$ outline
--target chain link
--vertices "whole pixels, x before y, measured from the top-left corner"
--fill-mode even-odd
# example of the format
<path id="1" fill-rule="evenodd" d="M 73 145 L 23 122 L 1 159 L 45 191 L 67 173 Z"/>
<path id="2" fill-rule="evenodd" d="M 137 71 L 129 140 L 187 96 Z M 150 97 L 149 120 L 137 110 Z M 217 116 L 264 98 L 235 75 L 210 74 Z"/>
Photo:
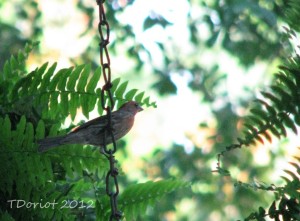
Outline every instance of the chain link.
<path id="1" fill-rule="evenodd" d="M 106 192 L 110 199 L 111 207 L 111 211 L 110 220 L 120 220 L 122 216 L 122 212 L 118 210 L 117 199 L 119 193 L 119 189 L 117 177 L 119 172 L 116 166 L 115 167 L 116 162 L 114 154 L 117 149 L 115 140 L 113 132 L 112 116 L 111 116 L 114 106 L 114 102 L 111 90 L 112 87 L 111 78 L 110 60 L 109 53 L 107 47 L 109 43 L 110 32 L 110 28 L 108 23 L 106 19 L 104 8 L 104 4 L 105 0 L 96 0 L 99 10 L 99 20 L 98 29 L 100 36 L 100 63 L 102 68 L 102 72 L 104 77 L 104 84 L 101 91 L 101 101 L 102 109 L 106 111 L 108 121 L 107 124 L 103 139 L 103 151 L 109 162 L 110 167 L 107 173 L 106 178 Z M 106 139 L 107 135 L 111 136 L 113 147 L 112 149 L 109 149 L 106 144 Z M 108 97 L 108 103 L 106 106 L 106 97 Z"/>

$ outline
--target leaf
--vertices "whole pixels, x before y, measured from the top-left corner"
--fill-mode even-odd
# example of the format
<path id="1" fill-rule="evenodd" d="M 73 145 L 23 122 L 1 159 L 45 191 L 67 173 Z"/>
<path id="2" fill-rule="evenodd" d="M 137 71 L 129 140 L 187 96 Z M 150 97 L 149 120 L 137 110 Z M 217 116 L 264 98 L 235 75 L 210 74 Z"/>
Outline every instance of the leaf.
<path id="1" fill-rule="evenodd" d="M 3 126 L 1 130 L 0 129 L 1 138 L 5 143 L 9 141 L 11 138 L 11 123 L 9 117 L 6 115 L 4 119 L 4 123 L 2 124 Z"/>
<path id="2" fill-rule="evenodd" d="M 265 107 L 270 115 L 276 115 L 276 111 L 274 107 L 271 106 L 266 102 L 260 99 L 255 99 L 254 101 L 258 102 L 264 106 L 265 106 Z"/>
<path id="3" fill-rule="evenodd" d="M 61 110 L 64 116 L 67 116 L 69 113 L 69 101 L 68 96 L 69 94 L 65 92 L 61 92 L 63 93 L 60 93 L 60 104 Z"/>
<path id="4" fill-rule="evenodd" d="M 288 174 L 295 180 L 299 179 L 298 178 L 297 174 L 294 173 L 294 172 L 287 170 L 283 170 L 284 172 Z"/>
<path id="5" fill-rule="evenodd" d="M 294 121 L 299 127 L 300 125 L 300 117 L 299 112 L 298 110 L 298 114 L 294 116 Z"/>
<path id="6" fill-rule="evenodd" d="M 116 88 L 117 89 L 119 84 L 121 80 L 120 78 L 117 78 L 115 79 L 111 82 L 112 86 L 111 91 L 114 92 L 115 92 Z"/>
<path id="7" fill-rule="evenodd" d="M 286 137 L 287 135 L 287 134 L 286 130 L 283 124 L 277 117 L 273 117 L 272 119 L 271 117 L 271 121 L 275 124 L 273 125 L 281 129 L 280 135 L 282 135 Z"/>
<path id="8" fill-rule="evenodd" d="M 267 98 L 273 102 L 276 107 L 280 108 L 282 105 L 281 100 L 277 98 L 277 97 L 270 93 L 266 92 L 261 92 L 262 95 L 266 98 Z"/>
<path id="9" fill-rule="evenodd" d="M 79 107 L 79 101 L 80 101 L 79 99 L 80 97 L 78 93 L 72 93 L 70 94 L 69 107 L 69 112 L 71 116 L 71 119 L 74 120 L 76 116 L 78 105 Z"/>
<path id="10" fill-rule="evenodd" d="M 249 146 L 250 145 L 255 144 L 255 138 L 256 138 L 253 134 L 248 131 L 248 132 L 245 133 L 244 144 Z"/>
<path id="11" fill-rule="evenodd" d="M 44 157 L 42 161 L 43 167 L 46 169 L 42 171 L 45 171 L 45 175 L 46 174 L 44 179 L 45 179 L 53 180 L 53 175 L 52 164 L 49 158 L 50 157 Z M 41 161 L 39 161 L 39 164 L 41 164 Z"/>
<path id="12" fill-rule="evenodd" d="M 264 131 L 263 134 L 264 136 L 268 141 L 269 142 L 271 143 L 272 142 L 272 138 L 268 132 L 266 131 Z"/>
<path id="13" fill-rule="evenodd" d="M 88 104 L 88 111 L 90 112 L 94 110 L 95 108 L 95 107 L 98 97 L 91 95 L 90 97 L 89 95 Z"/>
<path id="14" fill-rule="evenodd" d="M 58 99 L 59 93 L 55 91 L 56 92 L 52 92 L 50 98 L 50 103 L 49 108 L 50 106 L 50 111 L 52 111 L 52 113 L 53 111 L 52 116 L 55 116 L 57 111 L 58 111 Z"/>
<path id="15" fill-rule="evenodd" d="M 275 75 L 277 79 L 281 80 L 283 84 L 284 83 L 287 86 L 293 95 L 293 97 L 297 97 L 298 95 L 298 88 L 296 84 L 288 77 L 285 74 L 281 73 L 280 73 Z"/>
<path id="16" fill-rule="evenodd" d="M 44 73 L 48 65 L 48 62 L 44 63 L 40 68 L 39 67 L 32 78 L 33 79 L 31 83 L 30 88 L 28 91 L 29 91 L 29 94 L 33 94 L 38 90 L 38 86 L 39 86 L 41 82 L 42 76 Z"/>
<path id="17" fill-rule="evenodd" d="M 26 119 L 24 115 L 23 115 L 20 120 L 17 126 L 16 134 L 14 138 L 15 140 L 14 146 L 18 149 L 21 149 L 22 144 L 24 139 L 24 135 L 26 126 Z"/>
<path id="18" fill-rule="evenodd" d="M 75 68 L 70 75 L 69 79 L 67 83 L 67 90 L 71 91 L 75 91 L 75 87 L 77 80 L 78 82 L 79 76 L 85 66 L 84 64 L 82 65 L 76 66 Z"/>
<path id="19" fill-rule="evenodd" d="M 255 138 L 257 140 L 262 144 L 264 144 L 264 141 L 260 135 L 256 135 Z"/>
<path id="20" fill-rule="evenodd" d="M 273 126 L 275 125 L 269 125 L 268 128 L 272 133 L 274 135 L 279 139 L 280 139 L 280 135 L 281 135 L 279 131 L 278 131 L 276 127 Z"/>
<path id="21" fill-rule="evenodd" d="M 70 161 L 69 157 L 64 157 L 66 158 L 62 158 L 62 160 L 63 166 L 66 171 L 66 173 L 69 177 L 74 178 L 74 174 L 71 166 L 71 159 Z"/>
<path id="22" fill-rule="evenodd" d="M 281 211 L 283 211 L 287 208 L 285 208 L 287 203 L 287 200 L 285 196 L 283 196 L 278 206 Z"/>
<path id="23" fill-rule="evenodd" d="M 19 64 L 15 57 L 13 56 L 11 56 L 10 61 L 10 65 L 12 70 L 14 70 L 18 69 Z"/>
<path id="24" fill-rule="evenodd" d="M 254 123 L 256 125 L 261 127 L 264 126 L 264 122 L 262 121 L 260 121 L 262 120 L 254 116 L 249 116 L 247 120 L 245 121 L 248 121 L 248 119 Z"/>
<path id="25" fill-rule="evenodd" d="M 65 72 L 68 69 L 62 69 L 58 71 L 54 76 L 49 83 L 50 83 L 48 87 L 50 92 L 52 92 L 56 91 L 56 89 L 61 77 Z"/>
<path id="26" fill-rule="evenodd" d="M 259 117 L 265 120 L 269 117 L 268 116 L 267 113 L 260 109 L 256 108 L 252 108 L 251 110 L 250 108 L 250 112 L 254 114 L 254 116 Z"/>
<path id="27" fill-rule="evenodd" d="M 89 79 L 89 83 L 88 83 L 86 91 L 90 93 L 94 93 L 95 91 L 95 89 L 99 81 L 101 74 L 101 69 L 99 66 L 93 74 L 90 80 Z"/>
<path id="28" fill-rule="evenodd" d="M 268 211 L 270 218 L 275 218 L 276 212 L 276 201 L 273 201 L 273 202 L 270 207 Z"/>
<path id="29" fill-rule="evenodd" d="M 109 220 L 109 216 L 110 216 L 108 208 L 108 203 L 106 203 L 109 199 L 107 197 L 103 197 L 101 202 L 98 200 L 96 200 L 96 204 L 95 206 L 96 212 L 96 216 L 97 220 L 99 219 L 101 221 L 105 221 Z M 106 199 L 105 203 L 103 203 L 103 198 Z"/>
<path id="30" fill-rule="evenodd" d="M 139 94 L 134 97 L 136 98 L 134 98 L 136 102 L 141 103 L 142 103 L 142 100 L 145 92 L 140 92 Z"/>
<path id="31" fill-rule="evenodd" d="M 26 148 L 24 149 L 31 149 L 33 145 L 34 129 L 32 123 L 28 122 L 26 125 L 26 132 L 24 141 L 24 145 L 22 145 Z"/>
<path id="32" fill-rule="evenodd" d="M 281 69 L 289 71 L 295 80 L 296 81 L 296 85 L 300 85 L 300 73 L 299 68 L 295 67 L 296 68 L 291 67 L 291 68 L 280 66 Z M 298 62 L 296 61 L 292 61 L 296 63 Z"/>
<path id="33" fill-rule="evenodd" d="M 41 139 L 45 137 L 45 125 L 43 120 L 41 119 L 40 119 L 37 126 L 36 131 L 36 137 L 37 139 Z"/>
<path id="34" fill-rule="evenodd" d="M 20 64 L 24 64 L 24 62 L 26 58 L 26 57 L 22 51 L 18 51 L 18 55 L 17 59 L 19 63 Z"/>
<path id="35" fill-rule="evenodd" d="M 85 117 L 88 118 L 89 118 L 89 96 L 88 96 L 85 94 L 81 94 L 80 97 L 80 102 L 82 109 L 82 111 Z"/>
<path id="36" fill-rule="evenodd" d="M 127 100 L 132 100 L 135 95 L 136 94 L 138 90 L 136 89 L 132 89 L 126 93 L 125 98 Z"/>
<path id="37" fill-rule="evenodd" d="M 288 178 L 284 176 L 279 176 L 284 180 L 285 180 L 286 183 L 291 183 L 291 180 Z"/>
<path id="38" fill-rule="evenodd" d="M 174 180 L 168 179 L 170 180 L 163 180 L 155 182 L 150 181 L 145 183 L 131 185 L 124 190 L 119 199 L 120 204 L 123 209 L 125 216 L 127 220 L 134 220 L 138 214 L 144 214 L 146 209 L 147 205 L 152 205 L 164 195 L 170 192 L 180 188 L 186 187 L 190 185 L 189 183 L 178 180 Z"/>
<path id="39" fill-rule="evenodd" d="M 244 126 L 246 128 L 250 131 L 252 135 L 256 135 L 258 132 L 257 128 L 247 123 L 245 123 Z"/>
<path id="40" fill-rule="evenodd" d="M 3 74 L 4 72 L 3 76 L 3 80 L 7 80 L 7 78 L 9 78 L 12 73 L 11 74 L 11 69 L 8 61 L 6 61 L 3 68 Z"/>
<path id="41" fill-rule="evenodd" d="M 16 98 L 20 98 L 21 96 L 25 96 L 29 94 L 28 91 L 32 82 L 32 78 L 35 74 L 35 71 L 33 71 L 26 76 L 19 79 L 15 84 L 12 90 L 11 95 L 11 100 L 15 100 Z"/>
<path id="42" fill-rule="evenodd" d="M 300 164 L 298 164 L 294 162 L 289 162 L 289 164 L 293 166 L 296 170 L 298 175 L 300 175 Z"/>
<path id="43" fill-rule="evenodd" d="M 90 63 L 89 65 L 86 65 L 81 73 L 81 74 L 78 81 L 77 87 L 77 91 L 80 92 L 85 92 L 85 90 L 87 83 L 91 68 L 91 67 Z"/>
<path id="44" fill-rule="evenodd" d="M 293 120 L 291 119 L 290 118 L 286 113 L 282 113 L 279 115 L 281 119 L 282 119 L 284 124 L 289 128 L 291 128 L 294 133 L 297 134 L 297 129 L 295 125 Z"/>
<path id="45" fill-rule="evenodd" d="M 271 87 L 273 91 L 277 93 L 277 94 L 281 96 L 281 101 L 285 103 L 283 104 L 286 104 L 292 101 L 292 99 L 291 95 L 287 93 L 284 89 L 276 85 L 272 85 Z"/>
<path id="46" fill-rule="evenodd" d="M 41 91 L 45 91 L 46 88 L 48 88 L 50 81 L 50 80 L 53 75 L 57 65 L 57 63 L 54 63 L 47 71 L 43 77 L 41 83 L 40 89 Z"/>
<path id="47" fill-rule="evenodd" d="M 122 98 L 125 91 L 127 87 L 128 83 L 128 81 L 127 81 L 125 82 L 124 82 L 119 86 L 115 92 L 116 97 L 118 97 Z"/>
<path id="48" fill-rule="evenodd" d="M 67 69 L 63 69 L 65 70 L 61 73 L 58 84 L 57 85 L 57 89 L 62 92 L 65 92 L 66 90 L 67 80 L 71 73 L 73 68 L 71 67 Z"/>

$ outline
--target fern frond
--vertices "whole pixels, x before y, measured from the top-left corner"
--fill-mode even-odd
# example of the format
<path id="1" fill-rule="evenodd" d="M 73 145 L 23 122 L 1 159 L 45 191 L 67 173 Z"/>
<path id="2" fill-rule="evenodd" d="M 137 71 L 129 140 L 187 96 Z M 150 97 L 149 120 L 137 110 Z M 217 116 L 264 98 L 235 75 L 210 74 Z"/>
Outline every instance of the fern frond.
<path id="1" fill-rule="evenodd" d="M 3 69 L 0 73 L 0 82 L 5 81 L 9 82 L 10 81 L 15 80 L 26 73 L 25 68 L 25 63 L 30 53 L 39 43 L 37 42 L 31 42 L 26 44 L 23 50 L 19 50 L 17 56 L 12 55 L 9 60 L 7 60 L 4 64 Z"/>
<path id="2" fill-rule="evenodd" d="M 247 145 L 255 141 L 263 142 L 263 137 L 270 141 L 272 140 L 270 134 L 272 134 L 279 138 L 287 136 L 287 128 L 292 130 L 297 135 L 297 126 L 300 126 L 300 84 L 300 57 L 296 56 L 288 61 L 285 65 L 280 66 L 280 71 L 275 76 L 275 80 L 273 85 L 271 85 L 269 92 L 261 92 L 263 99 L 256 99 L 256 103 L 255 107 L 251 108 L 249 116 L 245 118 L 244 135 Z"/>
<path id="3" fill-rule="evenodd" d="M 6 179 L 0 179 L 0 188 L 1 196 L 5 199 L 11 199 L 15 198 L 24 200 L 26 202 L 40 202 L 41 199 L 45 199 L 44 204 L 48 202 L 56 202 L 54 209 L 46 209 L 43 213 L 43 217 L 48 220 L 55 215 L 55 217 L 67 217 L 71 212 L 70 208 L 60 209 L 63 204 L 69 197 L 59 186 L 59 184 L 72 182 L 72 177 L 75 180 L 82 176 L 83 170 L 85 170 L 97 177 L 102 178 L 108 167 L 106 158 L 97 150 L 81 147 L 77 149 L 75 144 L 70 148 L 57 149 L 55 152 L 47 154 L 38 154 L 36 150 L 36 140 L 44 137 L 45 131 L 45 124 L 41 119 L 38 123 L 36 129 L 23 115 L 14 129 L 8 116 L 4 118 L 0 118 L 0 160 L 6 167 L 0 167 L 0 176 Z M 40 215 L 36 210 L 23 207 L 25 209 L 20 209 L 18 213 L 25 217 L 28 212 L 32 217 L 36 213 Z M 50 130 L 50 134 L 56 134 L 60 125 L 54 125 Z M 78 193 L 77 197 L 82 196 Z"/>
<path id="4" fill-rule="evenodd" d="M 125 189 L 121 195 L 119 201 L 121 207 L 127 220 L 133 220 L 140 214 L 144 214 L 148 205 L 152 205 L 160 199 L 165 195 L 171 192 L 180 188 L 186 187 L 190 185 L 189 183 L 178 180 L 167 179 L 169 180 L 163 180 L 155 182 L 150 181 L 145 183 L 132 185 Z"/>
<path id="5" fill-rule="evenodd" d="M 244 220 L 265 220 L 265 216 L 275 220 L 280 220 L 280 217 L 283 217 L 284 220 L 299 220 L 300 216 L 300 206 L 299 202 L 300 198 L 300 166 L 299 161 L 300 163 L 300 158 L 296 157 L 297 162 L 290 162 L 295 171 L 288 170 L 284 170 L 287 176 L 282 176 L 286 183 L 286 185 L 282 187 L 278 187 L 273 184 L 269 185 L 256 181 L 252 183 L 244 183 L 239 181 L 234 186 L 241 187 L 256 190 L 261 189 L 259 190 L 271 191 L 276 193 L 276 200 L 273 201 L 268 209 L 267 214 L 264 208 L 259 208 L 257 212 L 253 212 Z"/>
<path id="6" fill-rule="evenodd" d="M 100 100 L 100 94 L 101 88 L 97 85 L 101 76 L 101 69 L 98 67 L 90 78 L 91 69 L 90 65 L 83 65 L 73 68 L 74 67 L 58 70 L 55 75 L 56 64 L 54 64 L 48 68 L 48 63 L 44 63 L 40 68 L 38 68 L 16 82 L 15 86 L 9 96 L 12 107 L 20 102 L 26 101 L 28 108 L 32 107 L 41 112 L 42 117 L 46 119 L 64 119 L 70 114 L 71 118 L 74 119 L 77 113 L 78 108 L 81 108 L 83 114 L 88 118 L 90 112 L 94 110 L 96 107 L 100 115 L 103 112 Z M 153 101 L 151 104 L 149 97 L 143 99 L 144 91 L 135 96 L 137 90 L 133 89 L 127 92 L 126 92 L 128 81 L 119 84 L 120 80 L 119 78 L 112 81 L 113 86 L 111 90 L 115 99 L 118 103 L 118 107 L 124 103 L 129 98 L 148 106 L 157 106 Z M 105 101 L 107 101 L 109 97 L 105 97 Z M 32 110 L 27 110 L 28 112 Z"/>
<path id="7" fill-rule="evenodd" d="M 190 183 L 178 180 L 169 179 L 167 180 L 163 180 L 155 182 L 150 181 L 145 183 L 137 184 L 132 185 L 126 188 L 120 196 L 118 202 L 120 209 L 124 214 L 123 214 L 126 220 L 135 220 L 137 216 L 141 214 L 145 214 L 147 206 L 153 205 L 160 199 L 167 194 L 175 190 L 186 187 L 190 186 Z M 109 219 L 110 213 L 110 207 L 109 200 L 107 196 L 99 198 L 96 203 L 97 219 L 105 221 Z"/>

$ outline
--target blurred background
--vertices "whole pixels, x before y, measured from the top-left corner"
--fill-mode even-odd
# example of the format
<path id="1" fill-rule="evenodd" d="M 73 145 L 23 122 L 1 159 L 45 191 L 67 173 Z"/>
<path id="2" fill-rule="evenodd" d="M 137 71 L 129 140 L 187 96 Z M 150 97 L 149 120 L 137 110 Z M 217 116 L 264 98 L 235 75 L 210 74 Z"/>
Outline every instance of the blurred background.
<path id="1" fill-rule="evenodd" d="M 291 46 L 284 33 L 283 17 L 288 2 L 284 0 L 175 0 L 107 0 L 105 6 L 111 33 L 109 48 L 113 78 L 121 77 L 123 81 L 129 81 L 129 87 L 143 90 L 157 102 L 157 108 L 147 108 L 137 115 L 135 125 L 131 133 L 120 143 L 117 158 L 123 171 L 121 185 L 173 177 L 192 182 L 191 188 L 171 193 L 154 207 L 148 208 L 146 214 L 139 220 L 202 220 L 221 221 L 241 219 L 260 206 L 266 207 L 272 202 L 273 194 L 233 186 L 237 180 L 248 183 L 259 182 L 282 184 L 280 177 L 282 170 L 288 167 L 288 162 L 295 153 L 299 141 L 291 134 L 288 139 L 257 145 L 250 148 L 232 152 L 225 157 L 223 163 L 231 172 L 232 178 L 224 177 L 212 172 L 217 166 L 217 154 L 239 138 L 242 121 L 252 100 L 271 83 L 278 66 L 291 54 Z M 4 61 L 21 48 L 30 40 L 40 41 L 39 47 L 29 59 L 27 70 L 31 70 L 47 61 L 51 63 L 57 61 L 60 68 L 87 63 L 91 63 L 94 69 L 99 66 L 99 51 L 98 14 L 96 1 L 90 0 L 25 0 L 0 1 L 0 69 Z M 287 145 L 296 147 L 287 149 Z"/>

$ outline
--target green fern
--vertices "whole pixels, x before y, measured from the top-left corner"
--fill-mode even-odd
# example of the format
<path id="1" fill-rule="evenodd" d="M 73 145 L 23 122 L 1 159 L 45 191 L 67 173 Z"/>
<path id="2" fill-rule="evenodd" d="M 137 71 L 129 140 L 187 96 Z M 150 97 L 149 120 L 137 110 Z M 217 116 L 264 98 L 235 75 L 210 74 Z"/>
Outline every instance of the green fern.
<path id="1" fill-rule="evenodd" d="M 74 120 L 79 108 L 88 119 L 90 112 L 96 108 L 101 115 L 103 111 L 100 99 L 101 89 L 98 84 L 101 74 L 100 67 L 93 72 L 90 65 L 81 65 L 60 70 L 56 70 L 56 63 L 50 65 L 46 63 L 29 73 L 25 69 L 26 58 L 36 44 L 28 44 L 25 50 L 5 63 L 0 80 L 0 88 L 1 92 L 0 99 L 1 103 L 0 112 L 0 161 L 6 166 L 0 168 L 0 176 L 5 178 L 0 180 L 0 188 L 1 206 L 0 217 L 9 220 L 28 220 L 33 218 L 37 220 L 74 220 L 88 211 L 96 214 L 98 220 L 107 218 L 110 214 L 110 207 L 109 200 L 103 191 L 105 185 L 104 178 L 109 166 L 106 158 L 95 147 L 76 145 L 69 145 L 44 154 L 37 153 L 37 140 L 49 135 L 54 137 L 58 133 L 65 133 L 61 126 L 69 115 Z M 157 182 L 151 182 L 129 186 L 120 196 L 120 208 L 124 211 L 125 217 L 129 220 L 144 212 L 147 206 L 152 204 L 164 195 L 179 188 L 187 186 L 187 183 L 176 180 L 165 180 Z M 148 106 L 156 106 L 144 92 L 128 88 L 128 81 L 123 82 L 118 78 L 112 81 L 112 93 L 118 109 L 125 101 L 133 100 Z M 56 202 L 54 206 L 50 208 L 36 209 L 23 207 L 16 210 L 16 205 L 9 205 L 9 201 L 13 199 L 21 199 L 25 202 L 39 203 L 38 206 L 42 206 L 46 203 Z M 65 202 L 82 202 L 83 207 L 61 208 Z M 85 208 L 90 205 L 89 211 Z"/>
<path id="2" fill-rule="evenodd" d="M 34 141 L 44 128 L 39 124 L 38 128 L 40 131 L 35 134 L 32 122 L 26 122 L 25 116 L 22 116 L 20 122 L 16 125 L 16 129 L 11 128 L 12 125 L 7 115 L 5 118 L 0 118 L 1 126 L 1 134 L 0 141 L 1 145 L 0 154 L 0 159 L 5 165 L 5 167 L 1 167 L 0 172 L 0 176 L 4 178 L 0 182 L 0 190 L 2 198 L 7 200 L 5 203 L 7 209 L 10 205 L 11 209 L 16 209 L 16 204 L 9 205 L 9 200 L 21 200 L 27 203 L 30 202 L 38 202 L 42 199 L 49 199 L 47 195 L 47 187 L 53 192 L 55 189 L 54 183 L 48 183 L 49 180 L 53 180 L 52 164 L 48 157 L 36 154 Z M 18 213 L 14 214 L 14 219 L 26 219 L 26 217 L 35 216 L 39 216 L 40 214 L 32 208 L 26 208 L 25 206 L 20 209 Z M 53 210 L 52 214 L 48 214 L 50 219 L 53 213 L 61 213 L 58 211 Z"/>
<path id="3" fill-rule="evenodd" d="M 128 220 L 135 220 L 139 214 L 140 215 L 145 214 L 147 206 L 153 206 L 156 202 L 167 194 L 178 189 L 190 186 L 190 183 L 178 180 L 174 180 L 170 179 L 168 180 L 163 180 L 155 182 L 150 181 L 145 183 L 132 185 L 126 188 L 120 196 L 119 200 L 120 210 L 124 213 L 124 217 Z M 110 205 L 107 200 L 103 202 L 103 200 L 99 199 L 96 205 L 97 212 L 99 219 L 104 221 L 109 219 L 110 213 Z"/>
<path id="4" fill-rule="evenodd" d="M 244 139 L 240 139 L 240 145 L 249 145 L 255 141 L 264 142 L 263 138 L 267 139 L 270 143 L 272 140 L 271 134 L 272 134 L 279 138 L 287 136 L 287 127 L 297 135 L 297 128 L 300 124 L 300 72 L 300 58 L 298 54 L 297 56 L 289 60 L 288 63 L 280 67 L 279 73 L 275 75 L 275 82 L 270 88 L 270 92 L 261 92 L 263 99 L 256 99 L 257 104 L 250 111 L 250 115 L 245 118 L 245 122 Z"/>
<path id="5" fill-rule="evenodd" d="M 238 143 L 227 146 L 218 156 L 218 164 L 217 169 L 221 174 L 220 159 L 226 152 L 245 146 L 248 146 L 257 142 L 264 143 L 265 139 L 272 143 L 272 135 L 279 139 L 287 136 L 287 131 L 288 129 L 292 131 L 296 134 L 298 133 L 297 127 L 300 126 L 300 55 L 297 55 L 290 59 L 283 65 L 279 67 L 279 72 L 275 76 L 274 82 L 270 87 L 270 91 L 261 91 L 262 98 L 256 99 L 248 115 L 244 119 L 242 138 L 238 138 Z"/>
<path id="6" fill-rule="evenodd" d="M 288 176 L 281 176 L 286 181 L 286 185 L 283 187 L 277 187 L 274 185 L 267 187 L 264 185 L 252 185 L 239 183 L 236 185 L 257 190 L 258 189 L 267 191 L 271 191 L 275 193 L 278 198 L 272 202 L 270 207 L 267 210 L 261 207 L 256 212 L 252 212 L 244 221 L 257 220 L 265 220 L 265 216 L 275 220 L 280 220 L 280 216 L 285 220 L 300 220 L 300 178 L 300 158 L 295 156 L 296 162 L 289 162 L 295 170 L 295 173 L 290 170 L 284 170 Z"/>
<path id="7" fill-rule="evenodd" d="M 300 8 L 299 1 L 297 0 L 289 0 L 288 3 L 289 6 L 285 13 L 286 21 L 292 29 L 298 32 L 300 32 L 300 29 L 298 23 L 299 23 L 300 15 Z"/>
<path id="8" fill-rule="evenodd" d="M 69 114 L 73 120 L 74 119 L 80 107 L 82 112 L 88 119 L 90 112 L 94 110 L 96 106 L 100 115 L 103 112 L 100 97 L 101 88 L 97 84 L 101 76 L 100 72 L 100 68 L 96 69 L 92 76 L 90 78 L 91 69 L 91 65 L 82 65 L 65 69 L 62 69 L 55 73 L 56 63 L 48 68 L 48 63 L 46 63 L 18 81 L 16 83 L 9 96 L 9 103 L 14 104 L 11 108 L 15 108 L 17 104 L 24 105 L 24 101 L 26 101 L 27 110 L 33 108 L 45 119 L 65 119 Z M 148 97 L 143 99 L 144 91 L 136 95 L 137 90 L 131 90 L 126 94 L 126 90 L 129 81 L 120 84 L 120 79 L 118 78 L 112 82 L 112 91 L 114 98 L 117 102 L 117 107 L 123 104 L 129 98 L 148 106 L 155 106 L 154 102 L 150 103 L 150 98 Z M 105 101 L 106 103 L 109 97 L 105 97 Z"/>
<path id="9" fill-rule="evenodd" d="M 249 146 L 257 142 L 264 143 L 265 141 L 272 142 L 274 137 L 280 139 L 288 136 L 288 131 L 291 131 L 297 135 L 300 124 L 300 55 L 296 54 L 295 56 L 287 60 L 285 64 L 280 66 L 278 73 L 274 75 L 274 81 L 268 91 L 261 91 L 261 98 L 255 100 L 254 104 L 250 110 L 248 116 L 244 117 L 243 132 L 243 138 L 238 138 L 238 143 L 227 146 L 224 151 L 218 154 L 217 172 L 223 175 L 230 176 L 230 172 L 221 167 L 221 158 L 226 153 L 235 149 Z M 300 173 L 299 158 L 296 158 L 299 162 L 290 164 L 295 168 L 296 172 L 285 170 L 289 177 L 283 176 L 287 184 L 283 187 L 277 187 L 274 185 L 269 185 L 262 183 L 255 182 L 250 184 L 239 182 L 235 184 L 236 186 L 255 190 L 271 191 L 275 193 L 277 198 L 268 209 L 261 207 L 256 211 L 250 214 L 245 220 L 264 220 L 267 216 L 272 219 L 277 220 L 281 217 L 285 220 L 300 220 L 299 211 L 300 213 L 300 207 L 299 203 L 300 199 Z M 289 37 L 295 34 L 287 28 Z M 299 10 L 292 15 L 300 15 Z"/>
<path id="10" fill-rule="evenodd" d="M 100 97 L 100 93 L 101 89 L 98 84 L 101 74 L 101 69 L 99 68 L 92 73 L 90 65 L 80 65 L 76 67 L 72 67 L 56 71 L 56 62 L 48 68 L 48 63 L 43 64 L 42 66 L 27 74 L 25 68 L 25 63 L 26 59 L 37 43 L 33 43 L 25 46 L 24 51 L 20 51 L 17 57 L 11 56 L 10 60 L 6 62 L 0 75 L 0 92 L 1 90 L 0 100 L 3 105 L 0 108 L 0 112 L 2 116 L 7 113 L 13 113 L 17 116 L 25 115 L 27 119 L 36 124 L 40 118 L 50 120 L 60 121 L 70 115 L 72 119 L 74 119 L 80 107 L 82 112 L 88 119 L 90 112 L 97 108 L 100 115 L 103 111 L 101 106 Z M 112 90 L 114 98 L 117 102 L 117 107 L 120 107 L 126 100 L 134 100 L 142 104 L 149 106 L 156 106 L 155 102 L 151 102 L 149 97 L 144 98 L 144 91 L 137 94 L 138 90 L 132 89 L 126 92 L 128 81 L 120 84 L 120 77 L 112 82 L 113 87 Z M 107 96 L 104 101 L 107 101 Z"/>
<path id="11" fill-rule="evenodd" d="M 0 107 L 0 114 L 4 115 L 8 110 L 10 105 L 11 105 L 8 98 L 8 94 L 10 93 L 12 88 L 20 78 L 20 77 L 25 76 L 27 72 L 26 71 L 25 64 L 27 57 L 28 59 L 29 54 L 38 44 L 39 43 L 36 42 L 32 43 L 26 44 L 24 50 L 20 50 L 17 55 L 18 56 L 11 56 L 11 58 L 4 63 L 3 70 L 0 70 L 0 100 L 2 105 Z"/>
<path id="12" fill-rule="evenodd" d="M 280 66 L 279 71 L 275 76 L 274 82 L 270 87 L 269 91 L 261 91 L 262 98 L 256 99 L 248 115 L 244 119 L 242 138 L 237 138 L 238 143 L 227 146 L 224 151 L 220 152 L 218 155 L 217 171 L 222 175 L 230 175 L 229 171 L 221 167 L 221 157 L 225 155 L 225 153 L 238 148 L 247 147 L 257 142 L 264 143 L 265 139 L 271 143 L 274 136 L 279 139 L 287 136 L 287 130 L 290 130 L 296 134 L 298 133 L 297 127 L 300 126 L 300 55 L 297 55 L 287 61 L 286 64 Z"/>

